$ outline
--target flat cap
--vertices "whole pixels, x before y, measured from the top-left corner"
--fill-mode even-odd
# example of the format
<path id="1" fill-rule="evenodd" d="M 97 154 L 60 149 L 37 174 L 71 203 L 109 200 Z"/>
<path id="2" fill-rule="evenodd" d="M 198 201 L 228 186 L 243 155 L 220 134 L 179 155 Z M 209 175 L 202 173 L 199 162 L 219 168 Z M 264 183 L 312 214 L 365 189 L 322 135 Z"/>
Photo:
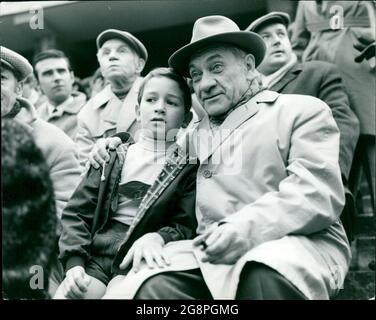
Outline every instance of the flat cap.
<path id="1" fill-rule="evenodd" d="M 147 61 L 148 57 L 148 53 L 143 43 L 134 36 L 128 32 L 120 30 L 114 29 L 107 29 L 98 35 L 97 40 L 96 38 L 97 49 L 101 48 L 105 41 L 112 39 L 120 39 L 122 40 L 132 47 L 140 57 L 146 61 Z"/>
<path id="2" fill-rule="evenodd" d="M 13 71 L 18 81 L 22 81 L 23 80 L 29 75 L 32 73 L 33 69 L 31 65 L 26 58 L 14 51 L 3 46 L 0 46 L 0 58 L 1 64 L 5 65 Z"/>
<path id="3" fill-rule="evenodd" d="M 289 14 L 284 12 L 279 12 L 275 11 L 267 14 L 257 19 L 250 24 L 246 29 L 246 31 L 256 32 L 257 33 L 260 28 L 266 25 L 273 23 L 281 23 L 286 26 L 286 29 L 290 23 L 291 20 Z"/>

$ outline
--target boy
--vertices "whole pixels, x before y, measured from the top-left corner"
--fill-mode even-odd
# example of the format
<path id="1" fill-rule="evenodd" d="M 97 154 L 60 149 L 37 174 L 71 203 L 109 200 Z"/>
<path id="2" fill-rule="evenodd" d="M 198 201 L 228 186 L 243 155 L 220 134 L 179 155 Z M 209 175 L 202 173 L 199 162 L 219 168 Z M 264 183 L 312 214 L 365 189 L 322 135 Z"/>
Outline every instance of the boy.
<path id="1" fill-rule="evenodd" d="M 90 169 L 70 200 L 62 218 L 63 230 L 60 240 L 60 258 L 66 270 L 66 277 L 58 289 L 55 298 L 84 298 L 93 299 L 102 297 L 105 292 L 107 284 L 114 275 L 127 273 L 132 259 L 135 272 L 144 258 L 149 267 L 162 266 L 169 263 L 168 258 L 162 254 L 162 247 L 168 242 L 192 238 L 196 229 L 195 211 L 195 182 L 197 165 L 187 164 L 186 154 L 174 142 L 174 138 L 179 129 L 188 118 L 191 105 L 191 96 L 189 88 L 184 79 L 176 74 L 172 69 L 158 68 L 148 74 L 140 88 L 136 113 L 142 129 L 138 142 L 133 145 L 130 136 L 122 137 L 124 144 L 110 154 L 109 162 L 103 164 L 102 170 Z"/>

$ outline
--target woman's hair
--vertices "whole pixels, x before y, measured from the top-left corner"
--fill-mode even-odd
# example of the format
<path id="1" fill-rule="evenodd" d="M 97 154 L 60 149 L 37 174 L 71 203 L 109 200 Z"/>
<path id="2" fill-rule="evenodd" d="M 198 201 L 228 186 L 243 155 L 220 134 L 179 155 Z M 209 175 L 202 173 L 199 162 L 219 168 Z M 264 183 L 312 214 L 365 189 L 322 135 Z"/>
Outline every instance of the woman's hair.
<path id="1" fill-rule="evenodd" d="M 56 246 L 56 225 L 57 221 L 53 185 L 50 178 L 49 169 L 41 150 L 37 147 L 30 133 L 25 126 L 15 120 L 2 120 L 1 148 L 2 156 L 2 219 L 3 231 L 2 252 L 3 268 L 2 272 L 3 278 L 3 295 L 9 299 L 32 298 L 44 298 L 48 289 L 48 278 L 52 259 Z M 35 275 L 31 268 L 38 268 L 43 271 L 43 288 L 31 286 L 31 277 Z"/>
<path id="2" fill-rule="evenodd" d="M 141 102 L 145 86 L 150 79 L 158 77 L 160 78 L 163 77 L 170 79 L 176 82 L 183 94 L 184 104 L 186 114 L 189 112 L 192 104 L 191 96 L 191 92 L 189 87 L 185 79 L 177 73 L 174 69 L 161 67 L 154 69 L 147 74 L 144 79 L 140 87 L 138 95 L 138 103 L 140 104 Z"/>

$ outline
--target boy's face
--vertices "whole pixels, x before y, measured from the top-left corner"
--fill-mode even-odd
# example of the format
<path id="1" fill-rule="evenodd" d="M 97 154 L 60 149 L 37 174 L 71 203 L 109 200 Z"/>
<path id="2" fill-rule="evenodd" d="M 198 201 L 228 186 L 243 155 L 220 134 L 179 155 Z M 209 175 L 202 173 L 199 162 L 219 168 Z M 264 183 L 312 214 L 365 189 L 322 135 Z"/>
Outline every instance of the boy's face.
<path id="1" fill-rule="evenodd" d="M 182 125 L 185 117 L 185 113 L 183 93 L 176 82 L 168 78 L 162 77 L 153 77 L 146 83 L 140 105 L 137 108 L 137 119 L 140 121 L 143 132 L 150 138 L 160 140 L 169 140 L 168 137 L 172 137 Z"/>

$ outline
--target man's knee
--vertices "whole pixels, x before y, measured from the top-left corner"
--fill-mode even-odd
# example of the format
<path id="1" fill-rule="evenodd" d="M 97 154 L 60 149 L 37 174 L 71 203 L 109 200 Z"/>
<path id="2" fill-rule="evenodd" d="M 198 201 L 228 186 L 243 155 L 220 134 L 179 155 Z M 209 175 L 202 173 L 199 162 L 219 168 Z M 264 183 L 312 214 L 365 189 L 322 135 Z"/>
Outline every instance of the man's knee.
<path id="1" fill-rule="evenodd" d="M 305 299 L 304 295 L 291 283 L 284 277 L 275 270 L 261 263 L 252 262 L 245 265 L 240 278 L 237 295 L 237 299 L 263 300 L 264 299 L 268 300 L 289 299 Z"/>
<path id="2" fill-rule="evenodd" d="M 154 276 L 151 278 L 145 281 L 136 294 L 135 299 L 185 299 L 183 300 L 192 299 L 211 299 L 212 297 L 210 292 L 206 285 L 201 272 L 200 269 L 191 269 L 193 270 L 182 271 L 168 272 Z"/>
<path id="3" fill-rule="evenodd" d="M 169 299 L 166 295 L 171 287 L 170 282 L 170 277 L 164 274 L 160 274 L 152 277 L 146 280 L 141 286 L 138 290 L 134 298 L 135 299 Z"/>

